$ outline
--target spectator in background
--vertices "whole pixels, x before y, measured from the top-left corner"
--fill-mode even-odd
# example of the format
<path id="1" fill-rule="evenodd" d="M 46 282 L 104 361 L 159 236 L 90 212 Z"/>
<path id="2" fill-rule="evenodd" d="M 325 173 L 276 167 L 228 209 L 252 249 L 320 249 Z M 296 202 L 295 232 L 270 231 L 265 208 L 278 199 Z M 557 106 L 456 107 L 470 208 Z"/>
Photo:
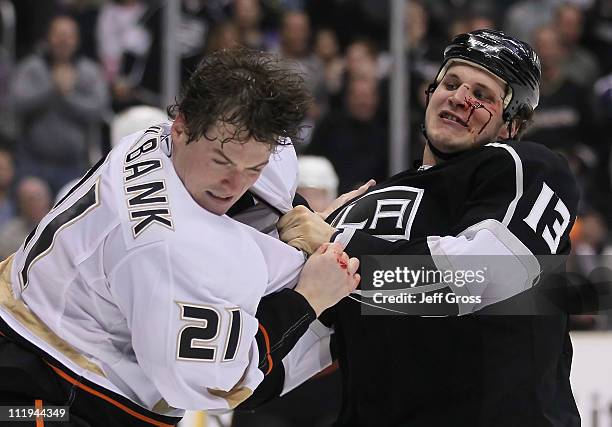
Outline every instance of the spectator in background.
<path id="1" fill-rule="evenodd" d="M 23 242 L 28 235 L 51 208 L 52 202 L 52 198 L 50 190 L 46 183 L 40 179 L 35 177 L 26 177 L 19 182 L 16 192 L 18 209 L 18 215 L 9 221 L 0 228 L 0 257 L 5 258 L 14 253 Z"/>
<path id="2" fill-rule="evenodd" d="M 309 88 L 315 96 L 315 101 L 320 108 L 326 106 L 326 99 L 327 95 L 325 90 L 323 66 L 315 55 L 311 51 L 310 43 L 311 33 L 309 16 L 305 13 L 300 11 L 289 11 L 284 14 L 282 18 L 280 36 L 280 52 L 282 57 L 298 65 L 299 70 L 305 74 Z"/>
<path id="3" fill-rule="evenodd" d="M 122 58 L 125 51 L 129 50 L 144 55 L 150 47 L 151 37 L 142 26 L 140 21 L 148 10 L 146 4 L 140 0 L 111 0 L 102 6 L 98 18 L 96 32 L 98 51 L 107 81 L 115 82 L 120 76 Z"/>
<path id="4" fill-rule="evenodd" d="M 337 196 L 338 182 L 338 177 L 331 162 L 326 157 L 305 155 L 298 157 L 298 183 L 297 192 L 305 198 L 309 204 L 311 209 L 317 212 L 323 212 Z"/>
<path id="5" fill-rule="evenodd" d="M 379 80 L 378 63 L 378 50 L 373 41 L 365 38 L 360 38 L 352 41 L 345 49 L 344 62 L 344 69 L 341 78 L 341 83 L 338 91 L 330 92 L 330 98 L 329 103 L 331 109 L 340 110 L 344 108 L 345 104 L 347 87 L 350 81 L 356 79 Z"/>
<path id="6" fill-rule="evenodd" d="M 334 94 L 339 93 L 342 85 L 342 75 L 344 71 L 345 64 L 343 59 L 340 54 L 340 49 L 336 34 L 332 29 L 327 28 L 323 28 L 318 30 L 315 36 L 314 54 L 323 65 L 325 78 L 325 86 L 328 94 Z"/>
<path id="7" fill-rule="evenodd" d="M 590 119 L 588 100 L 588 94 L 591 90 L 569 80 L 564 70 L 565 53 L 559 33 L 555 27 L 546 25 L 537 29 L 534 36 L 534 47 L 540 57 L 542 69 L 542 82 L 540 88 L 540 102 L 534 117 L 534 123 L 527 133 L 529 139 L 543 144 L 550 148 L 562 151 L 567 155 L 571 153 L 579 144 L 589 142 L 589 127 L 586 122 Z"/>
<path id="8" fill-rule="evenodd" d="M 310 19 L 306 13 L 296 10 L 284 12 L 281 20 L 280 39 L 280 54 L 287 61 L 287 65 L 304 76 L 308 88 L 314 96 L 314 102 L 308 112 L 303 123 L 303 131 L 300 137 L 307 145 L 311 138 L 311 131 L 315 123 L 328 108 L 328 95 L 325 84 L 325 75 L 323 65 L 311 50 L 310 41 L 311 36 Z M 300 146 L 295 149 L 301 150 Z"/>
<path id="9" fill-rule="evenodd" d="M 143 0 L 112 0 L 103 5 L 98 17 L 96 33 L 98 52 L 104 71 L 104 75 L 111 89 L 113 111 L 117 111 L 135 104 L 146 104 L 155 105 L 159 104 L 159 77 L 161 66 L 155 51 L 160 47 L 153 45 L 155 41 L 153 35 L 145 25 L 157 25 L 158 16 L 152 17 L 148 6 Z M 155 54 L 153 68 L 148 69 L 151 53 Z M 150 84 L 142 85 L 146 76 Z"/>
<path id="10" fill-rule="evenodd" d="M 21 134 L 17 143 L 17 156 L 18 172 L 20 176 L 32 175 L 45 179 L 54 193 L 70 180 L 83 174 L 89 165 L 88 152 L 107 106 L 107 88 L 99 68 L 94 62 L 78 55 L 79 34 L 76 22 L 68 16 L 62 15 L 52 18 L 48 31 L 46 49 L 23 60 L 16 69 L 11 95 L 15 110 L 21 125 Z"/>
<path id="11" fill-rule="evenodd" d="M 11 193 L 12 186 L 14 182 L 14 165 L 12 153 L 3 147 L 0 147 L 0 228 L 11 219 L 15 216 L 15 208 Z"/>
<path id="12" fill-rule="evenodd" d="M 213 25 L 209 30 L 206 36 L 201 54 L 190 57 L 181 61 L 181 81 L 186 82 L 191 74 L 195 71 L 203 56 L 210 54 L 218 50 L 232 48 L 240 45 L 240 35 L 237 27 L 234 22 L 227 20 Z M 138 105 L 135 105 L 127 108 L 132 108 Z"/>
<path id="13" fill-rule="evenodd" d="M 581 40 L 583 32 L 584 14 L 580 7 L 571 3 L 562 3 L 555 11 L 555 16 L 554 25 L 559 32 L 562 45 L 566 52 L 563 67 L 564 72 L 570 80 L 584 86 L 592 86 L 595 81 L 600 75 L 600 68 L 596 57 L 590 52 L 579 44 Z"/>
<path id="14" fill-rule="evenodd" d="M 231 21 L 225 21 L 227 22 L 222 22 L 212 27 L 206 39 L 203 55 L 208 54 L 217 50 L 230 48 L 238 46 L 241 43 L 240 36 L 237 26 Z M 195 65 L 191 71 L 195 70 L 196 63 Z"/>
<path id="15" fill-rule="evenodd" d="M 503 30 L 508 34 L 528 42 L 534 42 L 533 38 L 534 32 L 537 28 L 547 24 L 552 21 L 555 6 L 559 3 L 559 0 L 523 0 L 512 5 L 508 10 L 504 21 Z"/>
<path id="16" fill-rule="evenodd" d="M 232 21 L 237 30 L 240 44 L 253 49 L 262 50 L 267 50 L 269 46 L 264 33 L 261 28 L 262 11 L 258 0 L 234 0 L 232 6 Z"/>
<path id="17" fill-rule="evenodd" d="M 343 194 L 371 178 L 379 180 L 387 176 L 388 150 L 387 126 L 378 117 L 379 102 L 378 83 L 375 78 L 356 78 L 350 80 L 348 84 L 344 109 L 332 111 L 324 117 L 315 129 L 311 143 L 306 150 L 306 154 L 323 156 L 329 159 L 335 168 L 339 178 L 339 184 L 338 191 Z"/>
<path id="18" fill-rule="evenodd" d="M 281 53 L 285 58 L 297 60 L 308 60 L 311 58 L 310 45 L 309 47 L 311 33 L 310 24 L 310 20 L 307 14 L 301 11 L 288 11 L 283 14 L 281 25 L 281 34 L 280 47 Z"/>
<path id="19" fill-rule="evenodd" d="M 441 58 L 440 51 L 441 49 L 433 43 L 431 39 L 427 37 L 429 28 L 429 13 L 422 1 L 423 0 L 409 0 L 406 2 L 405 31 L 405 41 L 408 51 L 410 68 L 412 74 L 418 74 L 420 77 L 429 81 L 433 79 L 438 70 Z"/>
<path id="20" fill-rule="evenodd" d="M 74 18 L 78 25 L 80 33 L 80 53 L 95 61 L 99 60 L 98 53 L 98 47 L 96 41 L 96 25 L 101 7 L 107 0 L 59 0 L 61 13 L 69 15 Z"/>
<path id="21" fill-rule="evenodd" d="M 597 172 L 600 167 L 598 154 L 607 142 L 597 135 L 591 102 L 591 88 L 579 85 L 568 78 L 563 67 L 566 52 L 563 47 L 560 34 L 556 28 L 550 25 L 546 25 L 537 29 L 534 36 L 534 47 L 541 59 L 542 75 L 539 106 L 534 115 L 534 123 L 526 134 L 526 138 L 544 145 L 565 155 L 576 178 L 582 194 L 580 211 L 590 206 L 601 206 L 606 197 L 602 192 L 602 187 L 597 178 Z"/>
<path id="22" fill-rule="evenodd" d="M 355 78 L 374 79 L 378 79 L 378 50 L 374 42 L 368 39 L 361 38 L 353 41 L 347 46 L 345 54 L 346 64 L 346 69 L 345 82 Z"/>

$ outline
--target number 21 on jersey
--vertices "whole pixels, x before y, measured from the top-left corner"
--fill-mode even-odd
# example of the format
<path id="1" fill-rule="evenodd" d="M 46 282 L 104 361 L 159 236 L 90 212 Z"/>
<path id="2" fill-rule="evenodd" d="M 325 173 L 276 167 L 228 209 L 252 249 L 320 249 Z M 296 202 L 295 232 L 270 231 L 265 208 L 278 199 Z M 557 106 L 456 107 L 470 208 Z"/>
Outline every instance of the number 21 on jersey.
<path id="1" fill-rule="evenodd" d="M 177 359 L 182 360 L 217 361 L 217 345 L 212 344 L 218 338 L 221 327 L 222 316 L 214 307 L 177 302 L 181 311 L 181 319 L 190 322 L 179 331 L 177 346 Z M 224 353 L 221 361 L 225 362 L 234 360 L 238 349 L 241 332 L 241 314 L 239 308 L 226 308 L 229 314 L 230 319 Z"/>

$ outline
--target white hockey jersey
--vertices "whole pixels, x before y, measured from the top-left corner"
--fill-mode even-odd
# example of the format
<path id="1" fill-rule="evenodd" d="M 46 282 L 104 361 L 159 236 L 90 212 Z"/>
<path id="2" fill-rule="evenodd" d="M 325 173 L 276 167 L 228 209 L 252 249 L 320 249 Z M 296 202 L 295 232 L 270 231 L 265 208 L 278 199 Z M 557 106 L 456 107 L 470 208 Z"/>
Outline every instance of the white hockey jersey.
<path id="1" fill-rule="evenodd" d="M 94 383 L 128 398 L 146 409 L 169 415 L 181 415 L 180 409 L 228 409 L 245 399 L 264 377 L 257 366 L 258 352 L 255 338 L 259 321 L 254 317 L 261 296 L 295 284 L 304 261 L 302 253 L 273 238 L 228 217 L 213 215 L 195 203 L 175 173 L 169 153 L 170 134 L 168 125 L 160 125 L 127 137 L 101 162 L 89 171 L 40 223 L 13 257 L 10 277 L 12 297 L 3 288 L 0 294 L 0 316 L 13 330 L 76 373 Z M 272 156 L 252 191 L 282 211 L 290 209 L 296 183 L 295 151 L 288 145 Z"/>

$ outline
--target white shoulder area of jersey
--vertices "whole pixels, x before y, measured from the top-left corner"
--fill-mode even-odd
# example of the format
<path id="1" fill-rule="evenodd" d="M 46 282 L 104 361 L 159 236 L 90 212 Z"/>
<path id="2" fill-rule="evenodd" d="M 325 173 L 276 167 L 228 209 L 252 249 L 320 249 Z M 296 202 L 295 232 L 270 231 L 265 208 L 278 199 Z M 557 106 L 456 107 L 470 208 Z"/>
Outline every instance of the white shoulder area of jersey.
<path id="1" fill-rule="evenodd" d="M 276 152 L 271 154 L 269 162 L 256 182 L 251 188 L 253 192 L 283 212 L 291 211 L 292 205 L 292 201 L 296 191 L 298 179 L 298 171 L 297 156 L 291 141 L 287 139 L 288 145 L 283 145 L 278 147 Z"/>
<path id="2" fill-rule="evenodd" d="M 185 204 L 195 204 L 182 185 L 176 174 L 168 152 L 165 148 L 170 136 L 170 123 L 162 123 L 123 137 L 111 153 L 107 179 L 112 189 L 113 201 L 120 219 L 123 237 L 127 248 L 130 248 L 166 239 L 175 231 L 178 214 Z"/>

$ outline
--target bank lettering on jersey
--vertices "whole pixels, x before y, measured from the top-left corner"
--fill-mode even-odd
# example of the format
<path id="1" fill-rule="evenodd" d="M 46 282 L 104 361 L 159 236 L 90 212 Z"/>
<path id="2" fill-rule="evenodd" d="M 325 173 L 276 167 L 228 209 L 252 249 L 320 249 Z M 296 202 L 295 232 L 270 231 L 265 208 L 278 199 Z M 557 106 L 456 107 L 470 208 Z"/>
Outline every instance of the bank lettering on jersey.
<path id="1" fill-rule="evenodd" d="M 373 230 L 372 234 L 385 240 L 394 241 L 401 239 L 409 239 L 412 225 L 424 193 L 423 189 L 407 186 L 392 186 L 367 193 L 341 210 L 332 222 L 333 226 L 337 228 L 348 228 Z M 359 200 L 359 206 L 355 205 Z"/>
<path id="2" fill-rule="evenodd" d="M 143 135 L 130 149 L 126 155 L 124 163 L 124 191 L 130 219 L 134 224 L 131 229 L 135 238 L 151 225 L 156 224 L 173 229 L 173 223 L 167 194 L 165 181 L 159 179 L 142 182 L 137 180 L 162 168 L 162 161 L 158 158 L 152 158 L 146 155 L 156 152 L 162 153 L 158 151 L 160 136 L 163 129 L 159 126 L 153 126 L 145 131 Z"/>

